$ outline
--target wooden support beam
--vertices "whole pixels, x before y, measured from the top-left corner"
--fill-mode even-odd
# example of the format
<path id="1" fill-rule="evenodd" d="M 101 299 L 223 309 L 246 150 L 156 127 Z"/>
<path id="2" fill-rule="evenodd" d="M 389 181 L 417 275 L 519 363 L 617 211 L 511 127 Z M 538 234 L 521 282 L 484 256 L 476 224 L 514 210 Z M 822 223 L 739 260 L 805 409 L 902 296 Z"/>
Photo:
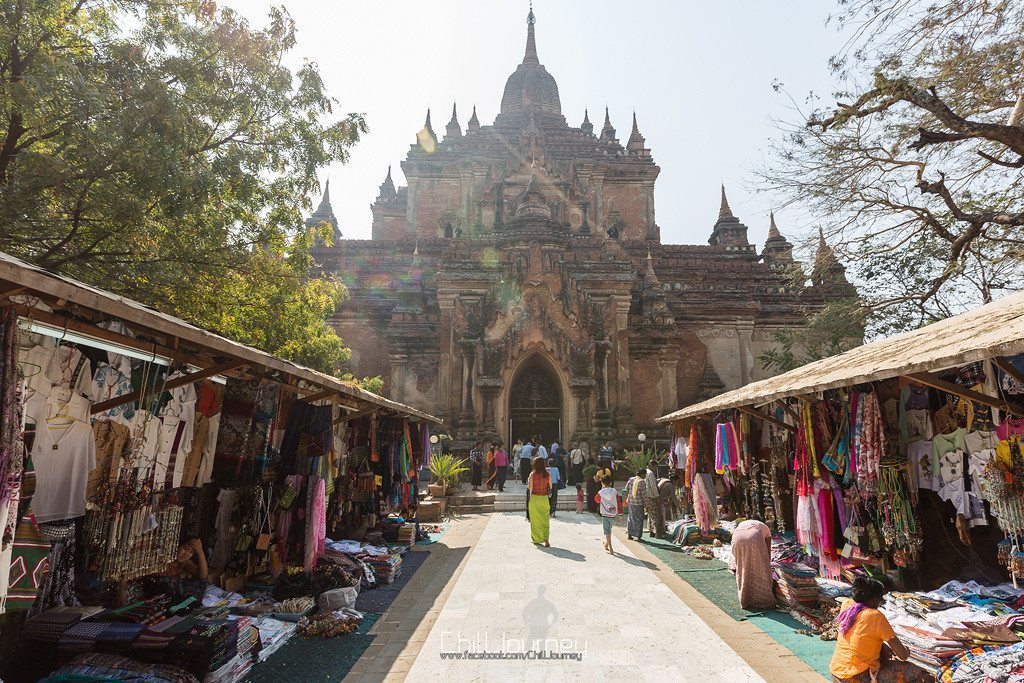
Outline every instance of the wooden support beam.
<path id="1" fill-rule="evenodd" d="M 320 400 L 331 398 L 338 393 L 336 389 L 328 389 L 313 394 L 300 397 L 303 402 L 313 403 Z"/>
<path id="2" fill-rule="evenodd" d="M 963 387 L 928 373 L 915 373 L 906 375 L 907 379 L 917 384 L 932 387 L 953 394 L 980 404 L 997 408 L 1024 417 L 1024 408 L 1018 405 L 1009 403 L 999 398 L 986 395 Z"/>
<path id="3" fill-rule="evenodd" d="M 1001 357 L 993 357 L 993 362 L 1001 369 L 1019 382 L 1024 383 L 1024 373 L 1022 373 L 1010 363 Z"/>
<path id="4" fill-rule="evenodd" d="M 336 425 L 371 415 L 381 409 L 376 406 L 371 408 L 346 415 L 340 416 L 334 420 L 334 424 Z"/>
<path id="5" fill-rule="evenodd" d="M 797 431 L 795 427 L 776 418 L 753 408 L 738 406 L 736 409 L 751 416 L 771 423 L 793 432 Z"/>
<path id="6" fill-rule="evenodd" d="M 204 365 L 209 362 L 196 354 L 192 354 L 143 340 L 113 332 L 97 325 L 76 320 L 66 316 L 53 314 L 20 304 L 15 304 L 15 311 L 24 318 L 93 337 L 97 339 L 137 350 L 142 353 L 154 353 L 158 355 L 168 357 L 175 361 L 188 362 L 194 365 Z"/>
<path id="7" fill-rule="evenodd" d="M 217 375 L 245 364 L 244 361 L 234 360 L 212 366 L 168 381 L 160 387 L 154 386 L 148 387 L 145 391 L 137 390 L 93 405 L 90 412 L 94 415 L 124 404 L 142 400 L 155 393 L 180 387 L 207 378 Z"/>

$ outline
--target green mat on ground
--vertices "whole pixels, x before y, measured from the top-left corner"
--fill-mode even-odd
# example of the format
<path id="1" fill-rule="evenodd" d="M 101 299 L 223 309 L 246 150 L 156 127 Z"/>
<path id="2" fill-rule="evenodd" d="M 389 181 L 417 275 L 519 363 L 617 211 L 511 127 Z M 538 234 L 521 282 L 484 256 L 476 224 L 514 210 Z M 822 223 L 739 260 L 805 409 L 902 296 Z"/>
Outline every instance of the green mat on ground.
<path id="1" fill-rule="evenodd" d="M 283 680 L 296 681 L 314 681 L 318 680 L 339 681 L 345 677 L 376 637 L 367 633 L 382 615 L 374 613 L 364 613 L 364 619 L 357 632 L 328 639 L 308 638 L 297 634 L 265 661 L 255 665 L 246 679 L 246 683 L 276 683 Z"/>
<path id="2" fill-rule="evenodd" d="M 835 641 L 824 641 L 816 636 L 808 636 L 797 631 L 807 628 L 787 613 L 776 611 L 767 611 L 761 614 L 751 614 L 749 621 L 757 626 L 763 631 L 814 669 L 825 678 L 831 680 L 829 665 L 835 646 Z"/>
<path id="3" fill-rule="evenodd" d="M 728 569 L 728 564 L 716 559 L 704 560 L 694 558 L 669 540 L 644 538 L 641 542 L 648 550 L 694 588 L 730 616 L 739 621 L 747 619 L 826 678 L 831 679 L 828 667 L 835 645 L 834 641 L 823 641 L 816 636 L 810 636 L 797 632 L 806 627 L 786 612 L 771 610 L 760 612 L 746 611 L 739 606 L 735 577 Z"/>
<path id="4" fill-rule="evenodd" d="M 699 592 L 736 620 L 745 620 L 758 612 L 749 612 L 740 608 L 734 575 L 728 571 L 728 564 L 716 559 L 705 560 L 696 558 L 686 552 L 679 546 L 667 540 L 645 537 L 640 541 L 649 551 L 685 580 Z"/>

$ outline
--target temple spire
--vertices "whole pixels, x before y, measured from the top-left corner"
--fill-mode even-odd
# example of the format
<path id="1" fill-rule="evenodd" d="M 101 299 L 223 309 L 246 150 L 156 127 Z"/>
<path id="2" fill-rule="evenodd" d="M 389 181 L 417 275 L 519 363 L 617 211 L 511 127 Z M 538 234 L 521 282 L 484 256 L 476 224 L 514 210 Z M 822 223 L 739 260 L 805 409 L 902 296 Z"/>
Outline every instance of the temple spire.
<path id="1" fill-rule="evenodd" d="M 329 194 L 329 185 L 330 183 L 329 178 L 325 181 L 324 192 L 321 201 L 317 210 L 319 212 L 326 210 L 328 213 L 332 211 Z"/>
<path id="2" fill-rule="evenodd" d="M 734 216 L 727 199 L 724 182 L 721 187 L 721 198 L 719 218 L 732 217 Z"/>
<path id="3" fill-rule="evenodd" d="M 775 215 L 773 209 L 770 212 L 770 222 L 768 234 L 768 239 L 784 239 L 779 230 L 776 223 Z"/>
<path id="4" fill-rule="evenodd" d="M 446 137 L 461 137 L 462 134 L 460 125 L 457 118 L 456 104 L 453 102 L 452 117 L 446 127 Z"/>
<path id="5" fill-rule="evenodd" d="M 833 249 L 826 241 L 823 229 L 819 224 L 819 239 L 812 274 L 812 282 L 817 286 L 840 286 L 831 293 L 841 293 L 840 288 L 853 289 L 846 277 L 846 269 L 839 261 Z"/>
<path id="6" fill-rule="evenodd" d="M 480 126 L 479 120 L 477 116 L 475 105 L 473 107 L 472 114 L 468 122 L 467 127 L 467 132 L 474 132 L 479 130 Z"/>
<path id="7" fill-rule="evenodd" d="M 536 46 L 535 31 L 535 27 L 536 19 L 531 5 L 527 18 L 528 28 L 527 39 L 525 53 L 522 64 L 531 64 L 538 65 L 540 64 Z"/>
<path id="8" fill-rule="evenodd" d="M 329 194 L 329 179 L 327 179 L 324 186 L 324 191 L 320 203 L 316 209 L 304 223 L 307 228 L 314 227 L 323 222 L 329 223 L 332 227 L 333 237 L 335 241 L 339 240 L 341 236 L 338 222 L 332 210 Z M 318 235 L 315 246 L 320 247 L 325 246 Z"/>
<path id="9" fill-rule="evenodd" d="M 725 247 L 729 249 L 739 249 L 752 255 L 756 255 L 756 250 L 748 249 L 747 228 L 733 213 L 729 204 L 723 183 L 721 190 L 721 196 L 719 216 L 713 228 L 709 243 L 713 245 Z"/>
<path id="10" fill-rule="evenodd" d="M 379 187 L 379 192 L 378 201 L 394 199 L 397 195 L 395 186 L 393 182 L 391 171 L 391 166 L 389 165 L 386 177 L 383 182 Z"/>
<path id="11" fill-rule="evenodd" d="M 645 281 L 646 283 L 657 287 L 659 283 L 653 267 L 653 258 L 650 250 L 648 250 L 646 260 L 646 266 Z"/>
<path id="12" fill-rule="evenodd" d="M 616 131 L 610 121 L 610 116 L 608 107 L 606 105 L 605 119 L 603 127 L 600 135 L 601 139 L 611 140 L 615 140 Z"/>
<path id="13" fill-rule="evenodd" d="M 593 125 L 589 119 L 589 114 L 587 109 L 585 109 L 585 114 L 584 119 L 580 127 L 582 132 L 589 134 L 593 134 Z"/>
<path id="14" fill-rule="evenodd" d="M 650 151 L 645 148 L 646 141 L 639 131 L 635 112 L 634 110 L 632 121 L 632 130 L 627 143 L 627 148 L 631 154 L 642 156 L 649 156 Z"/>
<path id="15" fill-rule="evenodd" d="M 417 134 L 417 143 L 422 150 L 428 154 L 432 154 L 436 151 L 438 139 L 432 128 L 431 119 L 431 113 L 428 107 L 423 128 Z"/>
<path id="16" fill-rule="evenodd" d="M 789 242 L 782 234 L 777 225 L 773 209 L 770 213 L 770 223 L 768 233 L 763 252 L 763 257 L 766 262 L 771 263 L 777 263 L 784 262 L 790 264 L 793 262 L 793 247 Z"/>

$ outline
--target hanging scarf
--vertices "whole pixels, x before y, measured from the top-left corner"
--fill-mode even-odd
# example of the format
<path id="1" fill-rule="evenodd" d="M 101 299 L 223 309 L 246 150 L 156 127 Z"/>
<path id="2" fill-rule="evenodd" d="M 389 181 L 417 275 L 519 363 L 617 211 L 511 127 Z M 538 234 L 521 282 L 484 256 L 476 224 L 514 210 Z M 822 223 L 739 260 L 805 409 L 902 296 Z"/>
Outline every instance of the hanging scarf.
<path id="1" fill-rule="evenodd" d="M 725 470 L 737 470 L 740 449 L 735 427 L 732 422 L 716 424 L 716 439 L 715 450 L 716 456 L 715 469 L 718 474 L 724 474 Z"/>
<path id="2" fill-rule="evenodd" d="M 316 567 L 319 557 L 325 552 L 326 524 L 326 509 L 325 486 L 324 480 L 318 478 L 310 489 L 310 495 L 311 499 L 307 508 L 307 516 L 305 534 L 304 559 L 304 570 L 309 571 Z"/>
<path id="3" fill-rule="evenodd" d="M 687 459 L 685 475 L 685 482 L 687 487 L 692 487 L 696 475 L 698 458 L 700 451 L 700 443 L 699 432 L 696 423 L 691 425 L 689 436 L 689 454 Z"/>

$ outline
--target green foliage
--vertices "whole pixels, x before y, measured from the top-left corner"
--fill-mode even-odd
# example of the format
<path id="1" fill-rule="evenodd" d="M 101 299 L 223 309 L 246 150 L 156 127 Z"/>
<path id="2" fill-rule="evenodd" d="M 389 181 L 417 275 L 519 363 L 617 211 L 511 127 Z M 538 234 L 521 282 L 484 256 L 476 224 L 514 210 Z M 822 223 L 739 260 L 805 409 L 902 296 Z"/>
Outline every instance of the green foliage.
<path id="1" fill-rule="evenodd" d="M 630 449 L 626 451 L 624 455 L 623 464 L 630 472 L 635 474 L 640 468 L 650 468 L 653 464 L 656 468 L 659 461 L 658 453 L 652 448 L 641 447 L 637 449 Z"/>
<path id="2" fill-rule="evenodd" d="M 296 231 L 318 185 L 317 168 L 344 159 L 366 128 L 361 114 L 336 115 L 315 65 L 308 63 L 293 73 L 283 65 L 283 56 L 295 46 L 295 25 L 282 8 L 272 8 L 266 28 L 254 28 L 233 11 L 206 0 L 173 0 L 157 3 L 142 0 L 33 0 L 0 3 L 0 248 L 42 266 L 147 303 L 266 350 L 328 372 L 339 372 L 349 353 L 324 321 L 345 296 L 341 285 L 308 277 L 312 240 L 329 238 L 329 230 Z"/>
<path id="3" fill-rule="evenodd" d="M 432 455 L 429 469 L 435 482 L 442 483 L 449 487 L 451 487 L 457 484 L 461 475 L 470 470 L 465 465 L 465 460 L 457 457 L 452 454 L 438 454 L 433 456 Z"/>
<path id="4" fill-rule="evenodd" d="M 1020 289 L 1024 276 L 1024 196 L 1019 189 L 1024 162 L 1024 73 L 1019 66 L 1024 49 L 1024 3 L 986 0 L 878 3 L 873 0 L 840 0 L 835 20 L 852 37 L 828 64 L 842 88 L 823 101 L 812 92 L 804 105 L 793 102 L 799 119 L 781 124 L 782 134 L 774 146 L 773 161 L 761 172 L 765 190 L 820 218 L 830 241 L 852 267 L 867 309 L 869 337 L 915 328 Z"/>
<path id="5" fill-rule="evenodd" d="M 810 362 L 841 353 L 861 343 L 867 310 L 857 299 L 847 299 L 828 301 L 819 309 L 807 311 L 805 327 L 773 334 L 775 345 L 759 356 L 759 360 L 765 369 L 774 372 L 785 372 Z"/>

